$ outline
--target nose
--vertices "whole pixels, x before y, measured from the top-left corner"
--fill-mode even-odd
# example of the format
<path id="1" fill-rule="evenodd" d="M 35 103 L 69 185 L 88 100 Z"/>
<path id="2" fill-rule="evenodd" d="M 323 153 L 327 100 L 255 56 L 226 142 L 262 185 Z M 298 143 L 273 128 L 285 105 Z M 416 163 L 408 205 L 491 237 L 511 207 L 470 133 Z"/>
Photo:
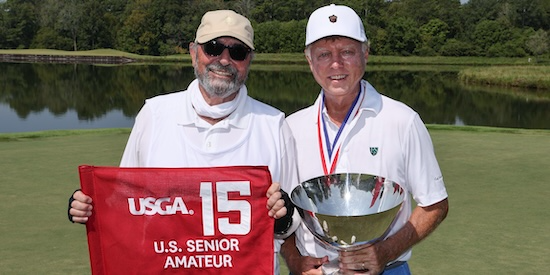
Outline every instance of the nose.
<path id="1" fill-rule="evenodd" d="M 229 49 L 225 48 L 220 55 L 220 63 L 225 66 L 226 65 L 230 64 L 231 60 L 230 54 L 229 53 Z"/>
<path id="2" fill-rule="evenodd" d="M 338 54 L 333 54 L 331 60 L 330 59 L 331 65 L 329 65 L 333 68 L 338 68 L 342 66 L 344 62 L 342 57 Z"/>

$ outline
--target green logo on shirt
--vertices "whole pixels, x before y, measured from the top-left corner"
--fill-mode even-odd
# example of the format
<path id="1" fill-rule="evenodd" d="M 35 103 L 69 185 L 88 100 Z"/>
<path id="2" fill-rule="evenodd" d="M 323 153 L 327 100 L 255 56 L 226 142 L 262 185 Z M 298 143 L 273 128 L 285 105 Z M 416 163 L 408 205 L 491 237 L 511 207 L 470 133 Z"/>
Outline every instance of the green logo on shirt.
<path id="1" fill-rule="evenodd" d="M 370 147 L 370 152 L 372 156 L 375 156 L 378 152 L 378 147 Z"/>

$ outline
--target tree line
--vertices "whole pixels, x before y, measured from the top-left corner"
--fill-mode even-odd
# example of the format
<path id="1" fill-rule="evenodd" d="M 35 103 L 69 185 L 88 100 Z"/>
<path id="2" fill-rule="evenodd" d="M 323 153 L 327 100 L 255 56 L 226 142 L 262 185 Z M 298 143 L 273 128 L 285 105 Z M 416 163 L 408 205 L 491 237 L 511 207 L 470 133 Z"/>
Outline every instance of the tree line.
<path id="1" fill-rule="evenodd" d="M 168 55 L 187 52 L 188 44 L 193 40 L 202 15 L 207 11 L 218 9 L 232 9 L 250 19 L 254 28 L 256 51 L 262 53 L 290 53 L 303 51 L 307 18 L 316 8 L 333 3 L 346 5 L 354 9 L 363 20 L 371 48 L 371 53 L 376 55 L 461 56 L 516 57 L 545 55 L 549 53 L 550 11 L 550 0 L 470 0 L 464 4 L 457 0 L 293 0 L 279 1 L 257 0 L 27 0 L 0 0 L 0 49 L 13 49 L 43 48 L 65 50 L 85 50 L 108 48 L 144 55 Z"/>

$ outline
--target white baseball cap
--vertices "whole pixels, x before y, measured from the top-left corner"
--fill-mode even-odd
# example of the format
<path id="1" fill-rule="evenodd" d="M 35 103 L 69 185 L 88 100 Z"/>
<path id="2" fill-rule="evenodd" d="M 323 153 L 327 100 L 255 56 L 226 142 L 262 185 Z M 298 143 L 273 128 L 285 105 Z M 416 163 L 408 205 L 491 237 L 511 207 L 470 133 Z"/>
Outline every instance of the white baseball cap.
<path id="1" fill-rule="evenodd" d="M 309 18 L 306 29 L 306 40 L 305 45 L 307 46 L 320 39 L 331 36 L 342 36 L 351 38 L 361 42 L 367 41 L 367 39 L 362 21 L 355 11 L 347 6 L 331 4 L 331 5 L 322 7 L 314 11 Z"/>
<path id="2" fill-rule="evenodd" d="M 216 38 L 226 36 L 235 38 L 241 41 L 252 49 L 254 49 L 253 40 L 254 36 L 254 32 L 250 22 L 247 18 L 231 10 L 219 10 L 215 11 L 210 11 L 204 14 L 202 18 L 201 23 L 197 30 L 196 35 L 195 42 L 200 43 L 205 43 Z"/>

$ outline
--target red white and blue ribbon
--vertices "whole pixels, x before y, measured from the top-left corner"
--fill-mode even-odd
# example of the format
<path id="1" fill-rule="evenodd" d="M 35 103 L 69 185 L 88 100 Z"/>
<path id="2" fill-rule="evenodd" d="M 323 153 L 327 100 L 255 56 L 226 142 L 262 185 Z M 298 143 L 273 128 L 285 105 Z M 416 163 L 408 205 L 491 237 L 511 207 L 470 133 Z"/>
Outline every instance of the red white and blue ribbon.
<path id="1" fill-rule="evenodd" d="M 321 103 L 318 110 L 318 118 L 317 123 L 318 127 L 318 139 L 320 155 L 323 168 L 325 175 L 334 173 L 339 156 L 341 146 L 346 134 L 349 129 L 345 126 L 351 122 L 349 118 L 355 117 L 358 113 L 362 102 L 364 98 L 364 93 L 360 87 L 360 90 L 353 102 L 344 120 L 340 126 L 334 140 L 331 142 L 329 137 L 325 118 L 322 113 L 325 97 L 323 92 Z M 344 131 L 345 127 L 346 131 Z"/>

